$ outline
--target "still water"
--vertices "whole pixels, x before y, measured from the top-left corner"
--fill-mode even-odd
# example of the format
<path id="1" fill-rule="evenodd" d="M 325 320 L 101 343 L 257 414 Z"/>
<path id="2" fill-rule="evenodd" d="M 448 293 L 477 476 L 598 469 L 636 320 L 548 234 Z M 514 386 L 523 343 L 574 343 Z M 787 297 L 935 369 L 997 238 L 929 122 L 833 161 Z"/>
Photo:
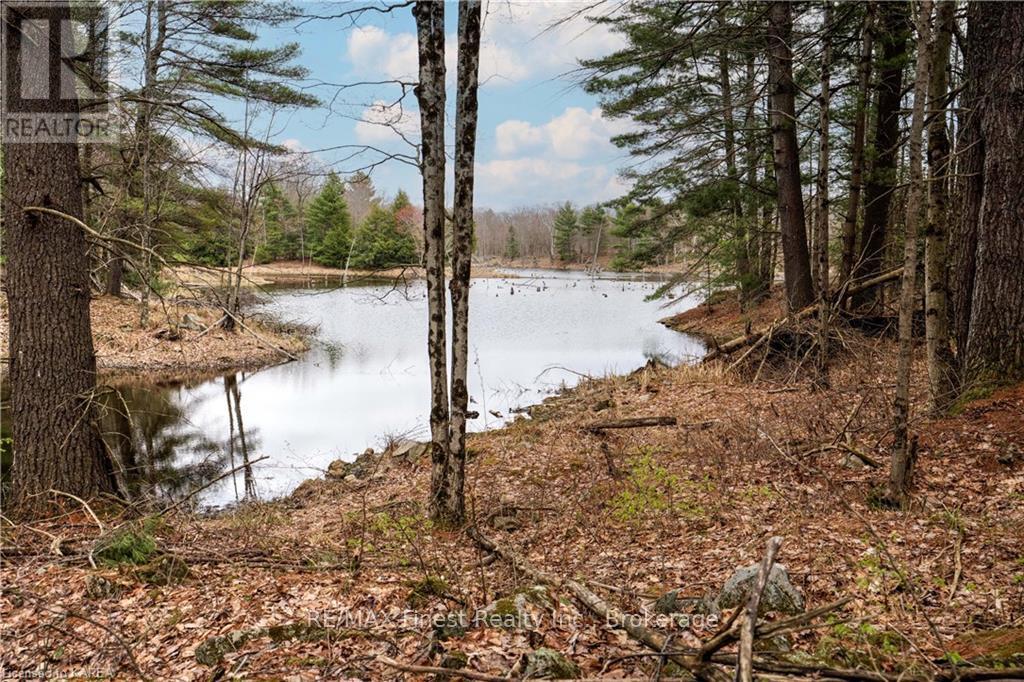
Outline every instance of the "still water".
<path id="1" fill-rule="evenodd" d="M 332 459 L 349 458 L 368 447 L 379 448 L 390 434 L 425 440 L 427 435 L 429 380 L 427 368 L 425 284 L 415 281 L 396 289 L 393 283 L 318 289 L 276 288 L 263 311 L 283 318 L 319 326 L 312 349 L 301 360 L 254 372 L 242 372 L 191 384 L 155 387 L 140 384 L 121 386 L 131 417 L 108 410 L 106 434 L 135 473 L 135 485 L 170 496 L 186 492 L 250 461 L 267 458 L 206 488 L 199 498 L 206 505 L 224 505 L 250 497 L 269 498 L 288 493 L 304 479 L 321 475 Z M 650 276 L 592 276 L 579 272 L 517 270 L 507 279 L 474 279 L 471 288 L 469 384 L 473 409 L 481 413 L 469 426 L 475 431 L 500 425 L 528 406 L 584 377 L 629 372 L 654 357 L 670 364 L 694 360 L 704 352 L 701 342 L 663 327 L 656 320 L 666 314 L 660 303 L 643 300 L 659 286 Z M 683 300 L 672 309 L 678 311 L 696 304 L 696 300 Z"/>

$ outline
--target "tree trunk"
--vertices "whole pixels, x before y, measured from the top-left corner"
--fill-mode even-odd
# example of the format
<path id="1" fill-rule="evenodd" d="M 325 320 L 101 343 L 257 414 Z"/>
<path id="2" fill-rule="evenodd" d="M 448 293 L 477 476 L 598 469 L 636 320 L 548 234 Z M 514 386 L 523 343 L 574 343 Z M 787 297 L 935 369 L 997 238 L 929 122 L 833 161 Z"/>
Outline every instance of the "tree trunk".
<path id="1" fill-rule="evenodd" d="M 950 150 L 946 119 L 949 61 L 952 35 L 955 19 L 955 3 L 941 1 L 937 7 L 937 21 L 935 43 L 933 47 L 929 91 L 929 99 L 935 112 L 929 127 L 928 147 L 929 169 L 931 175 L 929 216 L 925 229 L 926 346 L 929 381 L 929 409 L 934 414 L 946 409 L 956 395 L 955 371 L 949 333 L 948 280 L 947 270 L 948 213 L 948 176 Z"/>
<path id="2" fill-rule="evenodd" d="M 829 236 L 829 213 L 830 207 L 828 178 L 830 163 L 829 107 L 830 103 L 832 7 L 830 2 L 826 2 L 823 11 L 823 43 L 819 103 L 819 158 L 816 186 L 815 236 L 814 240 L 817 283 L 817 294 L 819 303 L 817 372 L 820 383 L 827 384 L 828 330 L 830 305 L 829 296 L 830 267 L 828 250 Z"/>
<path id="3" fill-rule="evenodd" d="M 913 344 L 913 317 L 915 302 L 918 227 L 923 215 L 925 192 L 922 157 L 924 118 L 928 84 L 931 0 L 921 0 L 918 7 L 917 26 L 917 52 L 913 106 L 909 145 L 910 184 L 906 208 L 903 267 L 899 313 L 899 353 L 896 379 L 894 449 L 890 474 L 889 493 L 891 499 L 903 505 L 912 478 L 914 451 L 908 436 L 910 410 L 909 397 Z"/>
<path id="4" fill-rule="evenodd" d="M 732 207 L 733 237 L 736 247 L 735 267 L 739 285 L 742 307 L 748 301 L 751 291 L 750 264 L 746 248 L 747 234 L 740 194 L 740 181 L 737 163 L 736 138 L 730 72 L 730 64 L 728 51 L 724 42 L 718 51 L 719 83 L 724 124 L 725 157 L 726 173 L 730 182 L 732 194 Z M 724 28 L 724 24 L 720 16 L 719 23 Z"/>
<path id="5" fill-rule="evenodd" d="M 875 6 L 872 2 L 867 5 L 862 33 L 855 120 L 851 146 L 851 173 L 848 206 L 843 225 L 842 240 L 842 254 L 839 279 L 840 287 L 849 280 L 853 272 L 856 258 L 856 240 L 858 217 L 860 209 L 860 199 L 863 182 L 865 136 L 867 125 L 867 113 L 869 106 L 869 91 L 872 69 L 873 29 Z"/>
<path id="6" fill-rule="evenodd" d="M 748 198 L 744 218 L 746 225 L 746 242 L 743 246 L 749 265 L 749 274 L 750 278 L 748 300 L 757 300 L 766 294 L 770 285 L 770 279 L 766 280 L 764 274 L 766 267 L 762 260 L 763 256 L 762 241 L 766 238 L 762 233 L 758 220 L 759 200 L 757 191 L 758 167 L 762 154 L 761 140 L 755 130 L 756 122 L 755 114 L 758 101 L 754 51 L 750 51 L 747 56 L 746 69 L 746 90 L 747 104 L 744 117 L 746 180 L 748 187 Z"/>
<path id="7" fill-rule="evenodd" d="M 457 73 L 458 93 L 456 106 L 455 175 L 453 218 L 451 299 L 452 303 L 452 331 L 451 428 L 448 461 L 441 476 L 448 480 L 440 487 L 448 492 L 447 497 L 433 496 L 438 505 L 433 511 L 432 517 L 449 525 L 460 525 L 465 518 L 464 488 L 466 417 L 469 396 L 467 383 L 468 359 L 469 303 L 472 252 L 474 169 L 478 105 L 477 101 L 481 5 L 480 0 L 467 0 L 459 4 L 459 48 Z"/>
<path id="8" fill-rule="evenodd" d="M 813 294 L 799 166 L 799 151 L 796 134 L 795 89 L 792 73 L 792 19 L 790 3 L 774 2 L 769 9 L 768 46 L 769 84 L 771 96 L 771 124 L 773 139 L 773 150 L 782 241 L 784 277 L 787 301 L 790 310 L 801 309 L 813 301 Z"/>
<path id="9" fill-rule="evenodd" d="M 450 430 L 446 348 L 445 253 L 445 161 L 444 136 L 445 114 L 445 50 L 444 3 L 421 0 L 413 8 L 417 29 L 419 66 L 419 83 L 416 88 L 421 118 L 421 170 L 423 183 L 424 259 L 426 274 L 428 309 L 428 350 L 431 386 L 431 407 L 430 414 L 432 471 L 430 508 L 432 517 L 443 519 L 456 493 L 450 486 Z"/>
<path id="10" fill-rule="evenodd" d="M 980 145 L 981 197 L 977 212 L 970 216 L 976 244 L 972 265 L 974 273 L 963 365 L 966 385 L 1012 380 L 1024 375 L 1024 207 L 1024 125 L 1024 79 L 1021 65 L 1024 61 L 1024 3 L 970 3 L 968 14 L 970 60 L 966 77 L 975 81 L 977 97 L 968 102 Z"/>
<path id="11" fill-rule="evenodd" d="M 5 181 L 3 207 L 10 344 L 11 417 L 14 454 L 11 484 L 14 504 L 29 513 L 45 510 L 51 487 L 87 499 L 116 489 L 113 467 L 103 447 L 95 419 L 96 364 L 91 333 L 89 269 L 85 235 L 74 223 L 59 216 L 23 210 L 27 207 L 49 208 L 81 220 L 83 210 L 77 146 L 75 141 L 5 142 L 3 148 Z M 32 99 L 21 102 L 33 112 L 78 117 L 78 99 L 61 97 L 61 68 L 48 68 L 47 60 L 26 60 L 16 69 L 20 45 L 29 40 L 51 45 L 49 61 L 56 65 L 61 59 L 61 26 L 71 18 L 68 2 L 46 4 L 5 2 L 3 6 L 4 55 L 9 92 L 21 92 L 22 83 L 49 84 L 49 99 Z"/>
<path id="12" fill-rule="evenodd" d="M 904 4 L 896 2 L 884 2 L 879 5 L 880 19 L 878 41 L 881 52 L 877 90 L 877 108 L 872 155 L 874 160 L 866 181 L 864 216 L 860 251 L 854 267 L 854 275 L 859 278 L 869 278 L 881 272 L 885 256 L 888 222 L 893 193 L 897 185 L 897 159 L 900 146 L 899 131 L 900 104 L 902 93 L 904 61 L 906 56 L 909 27 Z M 869 305 L 880 302 L 882 289 L 865 293 L 856 299 L 856 305 Z"/>

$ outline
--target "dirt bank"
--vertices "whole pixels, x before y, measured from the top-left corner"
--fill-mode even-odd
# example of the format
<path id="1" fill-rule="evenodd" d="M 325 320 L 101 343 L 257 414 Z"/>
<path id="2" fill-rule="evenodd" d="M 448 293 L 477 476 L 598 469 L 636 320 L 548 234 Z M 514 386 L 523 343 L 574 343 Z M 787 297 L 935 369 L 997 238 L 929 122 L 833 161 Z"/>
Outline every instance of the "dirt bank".
<path id="1" fill-rule="evenodd" d="M 845 596 L 853 601 L 819 627 L 790 641 L 796 659 L 884 672 L 928 672 L 939 658 L 1020 665 L 1024 586 L 1024 385 L 1004 389 L 941 420 L 921 420 L 924 372 L 916 366 L 913 397 L 921 446 L 912 507 L 897 512 L 878 504 L 887 475 L 894 344 L 849 334 L 850 350 L 834 360 L 829 389 L 818 388 L 784 362 L 768 361 L 755 384 L 747 373 L 725 374 L 721 365 L 643 369 L 629 376 L 587 382 L 504 429 L 471 436 L 467 489 L 470 515 L 488 535 L 551 574 L 577 578 L 618 608 L 637 614 L 669 589 L 694 599 L 715 593 L 735 568 L 759 561 L 768 536 L 785 537 L 779 558 L 811 609 Z M 228 674 L 253 679 L 389 679 L 397 676 L 377 656 L 425 665 L 464 665 L 472 671 L 504 676 L 524 655 L 543 647 L 559 652 L 591 677 L 650 678 L 658 664 L 639 645 L 603 620 L 595 619 L 564 590 L 539 591 L 510 564 L 489 560 L 463 533 L 435 529 L 425 516 L 430 462 L 386 459 L 358 479 L 309 481 L 287 500 L 250 504 L 208 519 L 175 512 L 145 526 L 158 551 L 177 557 L 189 570 L 149 552 L 135 564 L 89 566 L 88 552 L 101 532 L 82 510 L 69 502 L 67 517 L 7 531 L 1 630 L 6 669 L 98 669 L 118 678 L 208 679 Z M 431 617 L 473 612 L 487 605 L 502 613 L 528 612 L 534 627 L 435 627 Z M 678 425 L 592 434 L 586 427 L 597 419 L 672 415 Z M 713 633 L 696 620 L 675 630 L 673 647 L 695 647 Z M 841 449 L 821 448 L 839 441 L 881 465 L 873 469 Z M 130 516 L 107 517 L 108 528 Z M 54 536 L 63 556 L 53 556 Z"/>
<path id="2" fill-rule="evenodd" d="M 247 328 L 229 332 L 212 325 L 221 317 L 218 310 L 188 302 L 175 303 L 169 300 L 151 305 L 148 325 L 143 329 L 139 324 L 139 303 L 129 299 L 104 296 L 92 299 L 91 318 L 98 370 L 109 373 L 198 374 L 231 369 L 255 368 L 286 361 L 308 349 L 309 330 L 289 326 L 258 315 L 247 318 L 244 323 Z M 0 344 L 7 355 L 8 326 L 6 318 L 6 297 L 1 297 L 0 305 Z"/>

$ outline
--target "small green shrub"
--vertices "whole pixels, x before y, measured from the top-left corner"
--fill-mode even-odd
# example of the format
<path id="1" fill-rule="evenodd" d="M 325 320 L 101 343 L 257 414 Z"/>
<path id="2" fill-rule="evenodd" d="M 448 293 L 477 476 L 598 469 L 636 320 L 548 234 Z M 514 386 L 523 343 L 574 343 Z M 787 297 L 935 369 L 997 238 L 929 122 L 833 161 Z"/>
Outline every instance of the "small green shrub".
<path id="1" fill-rule="evenodd" d="M 157 552 L 157 544 L 152 532 L 152 523 L 147 522 L 139 525 L 134 524 L 115 530 L 112 534 L 101 540 L 99 546 L 94 551 L 95 558 L 102 563 L 109 566 L 123 564 L 141 565 L 149 562 Z"/>

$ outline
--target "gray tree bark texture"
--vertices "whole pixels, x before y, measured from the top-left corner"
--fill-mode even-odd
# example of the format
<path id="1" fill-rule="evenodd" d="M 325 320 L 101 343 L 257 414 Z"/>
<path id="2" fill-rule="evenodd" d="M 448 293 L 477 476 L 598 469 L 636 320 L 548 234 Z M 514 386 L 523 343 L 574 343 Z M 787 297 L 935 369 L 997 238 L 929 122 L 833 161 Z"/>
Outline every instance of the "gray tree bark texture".
<path id="1" fill-rule="evenodd" d="M 905 500 L 913 472 L 913 451 L 909 437 L 910 399 L 910 386 L 913 344 L 913 317 L 915 302 L 918 229 L 924 215 L 925 186 L 923 172 L 923 148 L 924 112 L 928 95 L 930 56 L 930 24 L 932 9 L 931 0 L 921 0 L 918 5 L 917 28 L 917 51 L 913 105 L 909 141 L 909 189 L 906 207 L 903 266 L 899 312 L 899 351 L 894 406 L 895 410 L 894 449 L 890 473 L 889 492 L 890 498 L 901 503 Z"/>
<path id="2" fill-rule="evenodd" d="M 965 168 L 957 173 L 967 178 L 963 200 L 965 211 L 958 248 L 959 283 L 956 307 L 964 387 L 1003 381 L 1024 375 L 1024 193 L 1024 87 L 1024 3 L 971 3 L 968 7 L 968 44 L 965 67 L 970 84 L 965 104 L 968 110 L 966 129 Z"/>
<path id="3" fill-rule="evenodd" d="M 910 30 L 906 6 L 897 2 L 883 2 L 878 5 L 879 25 L 876 35 L 880 53 L 878 62 L 877 107 L 872 147 L 873 162 L 867 175 L 864 193 L 864 217 L 860 249 L 854 270 L 856 278 L 869 278 L 882 272 L 885 257 L 890 210 L 894 191 L 897 185 L 897 163 L 900 144 L 899 129 L 900 107 L 902 94 L 904 62 Z M 855 305 L 869 305 L 880 301 L 882 289 L 865 292 L 855 300 Z"/>
<path id="4" fill-rule="evenodd" d="M 831 79 L 831 55 L 832 7 L 830 2 L 826 2 L 823 9 L 823 40 L 819 102 L 819 149 L 816 185 L 816 202 L 814 236 L 814 270 L 819 304 L 817 373 L 819 382 L 827 385 L 828 335 L 829 313 L 831 305 L 829 297 L 830 270 L 829 255 L 829 215 L 830 209 L 829 186 L 830 152 L 829 118 Z"/>
<path id="5" fill-rule="evenodd" d="M 796 134 L 795 89 L 792 72 L 792 17 L 789 3 L 777 2 L 770 5 L 767 43 L 768 51 L 771 126 L 773 139 L 773 153 L 783 253 L 784 280 L 788 307 L 794 311 L 805 307 L 814 300 L 799 168 L 799 151 Z"/>
<path id="6" fill-rule="evenodd" d="M 851 160 L 851 169 L 848 204 L 842 231 L 842 254 L 839 277 L 840 285 L 846 283 L 853 273 L 856 257 L 856 241 L 861 192 L 863 184 L 864 152 L 872 68 L 874 5 L 870 3 L 866 10 L 865 21 L 862 31 L 860 61 L 858 69 L 858 85 L 854 126 L 850 152 Z"/>
<path id="7" fill-rule="evenodd" d="M 433 515 L 450 524 L 460 524 L 465 518 L 464 498 L 466 418 L 469 397 L 467 379 L 469 359 L 468 338 L 474 199 L 474 172 L 478 103 L 477 97 L 481 24 L 481 1 L 467 0 L 459 4 L 457 87 L 455 145 L 455 183 L 454 192 L 451 297 L 452 301 L 452 333 L 451 428 L 448 460 L 441 475 L 446 480 L 443 486 L 449 493 L 446 499 L 434 496 L 438 506 Z"/>
<path id="8" fill-rule="evenodd" d="M 25 211 L 26 206 L 48 208 L 82 219 L 83 210 L 76 141 L 17 143 L 5 140 L 3 147 L 4 171 L 3 208 L 10 343 L 11 416 L 14 451 L 11 486 L 14 505 L 30 513 L 46 509 L 50 488 L 88 499 L 116 489 L 113 471 L 96 426 L 93 400 L 96 386 L 96 366 L 90 324 L 89 265 L 84 232 L 72 222 L 54 215 Z M 27 60 L 15 69 L 21 40 L 49 42 L 50 63 L 61 64 L 61 25 L 71 17 L 68 3 L 37 4 L 5 1 L 2 10 L 4 73 L 7 88 L 19 93 L 23 82 L 49 83 L 50 99 L 29 100 L 34 112 L 78 115 L 78 99 L 60 97 L 63 71 L 40 60 Z M 48 32 L 33 30 L 27 18 L 48 20 Z"/>
<path id="9" fill-rule="evenodd" d="M 445 48 L 444 3 L 423 0 L 414 4 L 413 13 L 417 28 L 419 67 L 419 81 L 415 91 L 420 108 L 421 124 L 421 170 L 423 185 L 424 256 L 428 306 L 428 350 L 431 391 L 430 427 L 432 469 L 430 506 L 432 518 L 451 505 L 451 497 L 455 495 L 448 472 L 450 456 L 449 435 L 449 406 L 447 364 L 445 273 L 445 150 L 444 146 L 445 98 Z"/>
<path id="10" fill-rule="evenodd" d="M 948 73 L 952 36 L 955 19 L 955 3 L 941 2 L 937 4 L 935 41 L 933 46 L 929 90 L 929 107 L 932 118 L 928 128 L 929 194 L 929 213 L 924 233 L 925 246 L 926 348 L 929 382 L 929 410 L 934 414 L 940 413 L 950 405 L 956 394 L 956 376 L 949 329 L 948 285 L 948 194 L 950 147 L 946 118 L 948 102 Z"/>

